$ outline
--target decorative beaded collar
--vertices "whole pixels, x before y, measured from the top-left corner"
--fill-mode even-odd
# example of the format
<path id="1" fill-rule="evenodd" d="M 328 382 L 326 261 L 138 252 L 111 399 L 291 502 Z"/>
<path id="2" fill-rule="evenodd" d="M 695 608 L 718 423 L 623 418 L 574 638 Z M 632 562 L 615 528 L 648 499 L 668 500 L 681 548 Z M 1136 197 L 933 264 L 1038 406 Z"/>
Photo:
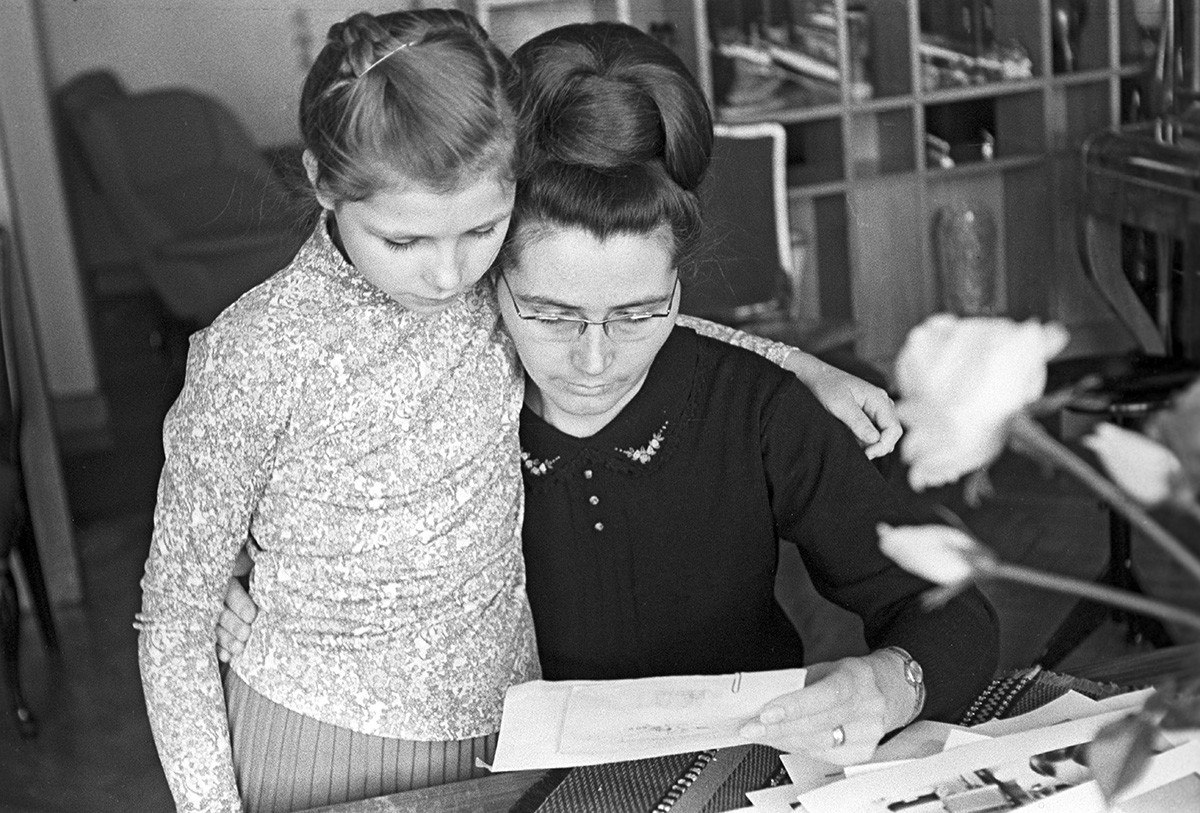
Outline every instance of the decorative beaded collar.
<path id="1" fill-rule="evenodd" d="M 520 453 L 522 464 L 531 474 L 538 476 L 544 475 L 553 469 L 553 465 L 560 459 L 560 455 L 548 460 L 541 460 L 532 457 L 529 453 L 522 449 Z"/>
<path id="2" fill-rule="evenodd" d="M 664 440 L 669 421 L 665 421 L 658 431 L 654 433 L 647 444 L 639 448 L 624 448 L 614 447 L 615 451 L 619 452 L 635 462 L 646 464 L 657 454 Z M 561 455 L 544 461 L 533 457 L 523 448 L 520 453 L 522 464 L 526 471 L 535 476 L 543 476 L 552 471 L 555 463 L 559 461 Z"/>
<path id="3" fill-rule="evenodd" d="M 631 448 L 616 448 L 616 450 L 633 460 L 642 464 L 647 464 L 654 456 L 658 451 L 664 439 L 664 434 L 670 421 L 665 421 L 658 431 L 653 434 L 647 445 L 637 449 Z"/>

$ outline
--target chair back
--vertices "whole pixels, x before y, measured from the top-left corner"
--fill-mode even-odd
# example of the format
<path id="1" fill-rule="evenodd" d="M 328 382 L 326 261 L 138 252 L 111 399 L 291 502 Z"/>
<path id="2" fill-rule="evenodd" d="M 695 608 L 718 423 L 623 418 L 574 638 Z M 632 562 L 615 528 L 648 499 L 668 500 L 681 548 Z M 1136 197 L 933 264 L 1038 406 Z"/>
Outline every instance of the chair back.
<path id="1" fill-rule="evenodd" d="M 115 213 L 128 237 L 157 246 L 181 236 L 224 234 L 231 236 L 267 226 L 274 228 L 285 225 L 279 219 L 287 210 L 287 192 L 265 158 L 259 154 L 250 135 L 227 107 L 211 97 L 189 90 L 173 88 L 146 92 L 104 102 L 91 108 L 84 125 L 84 144 L 106 197 L 117 207 Z"/>
<path id="2" fill-rule="evenodd" d="M 94 170 L 86 160 L 80 139 L 80 133 L 89 112 L 96 105 L 112 100 L 124 98 L 129 93 L 113 71 L 102 68 L 81 73 L 70 80 L 55 92 L 55 101 L 62 134 L 69 157 L 79 163 L 81 170 L 93 188 L 98 188 Z"/>
<path id="3" fill-rule="evenodd" d="M 787 309 L 791 246 L 786 181 L 786 138 L 783 126 L 774 122 L 746 125 L 716 125 L 712 163 L 700 189 L 705 225 L 705 243 L 700 257 L 686 270 L 681 309 L 687 313 L 734 325 L 770 313 Z"/>
<path id="4" fill-rule="evenodd" d="M 106 297 L 115 295 L 121 297 L 145 295 L 149 283 L 133 268 L 134 257 L 101 194 L 99 178 L 83 146 L 81 133 L 91 109 L 98 104 L 127 96 L 128 91 L 115 73 L 107 68 L 98 68 L 78 74 L 56 89 L 53 96 L 60 159 L 78 258 L 92 295 Z"/>
<path id="5" fill-rule="evenodd" d="M 77 133 L 104 200 L 121 234 L 171 313 L 193 324 L 205 324 L 243 293 L 285 265 L 304 238 L 304 211 L 231 110 L 213 97 L 185 88 L 164 88 L 107 99 L 89 106 Z"/>

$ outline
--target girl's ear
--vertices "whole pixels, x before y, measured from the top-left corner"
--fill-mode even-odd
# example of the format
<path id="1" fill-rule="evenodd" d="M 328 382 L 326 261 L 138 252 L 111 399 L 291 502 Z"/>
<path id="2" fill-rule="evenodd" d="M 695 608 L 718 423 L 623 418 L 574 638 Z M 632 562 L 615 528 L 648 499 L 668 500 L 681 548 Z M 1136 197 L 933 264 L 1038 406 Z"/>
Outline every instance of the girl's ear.
<path id="1" fill-rule="evenodd" d="M 315 157 L 309 149 L 305 149 L 302 155 L 302 159 L 308 179 L 318 202 L 325 209 L 330 210 L 334 210 L 333 199 L 324 192 L 318 184 L 318 165 Z"/>

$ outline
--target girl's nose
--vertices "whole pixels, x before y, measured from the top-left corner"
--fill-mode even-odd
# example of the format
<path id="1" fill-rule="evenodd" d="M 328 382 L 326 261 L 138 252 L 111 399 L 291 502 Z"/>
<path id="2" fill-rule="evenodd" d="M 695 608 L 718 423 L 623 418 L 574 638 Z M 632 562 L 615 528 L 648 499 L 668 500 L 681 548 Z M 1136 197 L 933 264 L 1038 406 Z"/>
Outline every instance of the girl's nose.
<path id="1" fill-rule="evenodd" d="M 598 375 L 604 372 L 611 363 L 613 358 L 613 343 L 601 325 L 588 325 L 582 336 L 577 339 L 573 347 L 573 362 L 580 371 L 592 375 Z"/>
<path id="2" fill-rule="evenodd" d="M 428 283 L 438 289 L 439 293 L 449 294 L 458 290 L 461 286 L 463 275 L 463 263 L 455 246 L 449 246 L 440 249 L 427 270 L 426 279 Z"/>

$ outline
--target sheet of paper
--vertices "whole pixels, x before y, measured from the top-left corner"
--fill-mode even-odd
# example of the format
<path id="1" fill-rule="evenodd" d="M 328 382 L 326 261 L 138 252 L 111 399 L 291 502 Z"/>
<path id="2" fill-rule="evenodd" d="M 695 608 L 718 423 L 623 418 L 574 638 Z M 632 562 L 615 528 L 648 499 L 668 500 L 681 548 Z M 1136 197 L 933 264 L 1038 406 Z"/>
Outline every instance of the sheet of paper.
<path id="1" fill-rule="evenodd" d="M 1123 704 L 1103 706 L 1079 692 L 1069 691 L 1067 693 L 1044 705 L 1028 713 L 1005 719 L 994 719 L 971 727 L 970 731 L 994 737 L 1026 731 L 1121 708 L 1127 708 L 1141 704 L 1136 700 L 1126 700 Z"/>
<path id="2" fill-rule="evenodd" d="M 1119 804 L 1115 809 L 1121 813 L 1177 813 L 1190 810 L 1200 810 L 1200 773 L 1190 773 L 1177 779 L 1168 781 L 1156 787 L 1127 799 Z"/>
<path id="3" fill-rule="evenodd" d="M 1102 711 L 1110 711 L 1124 708 L 1129 709 L 1142 707 L 1148 699 L 1156 690 L 1152 688 L 1115 695 L 1096 701 L 1097 708 Z"/>
<path id="4" fill-rule="evenodd" d="M 871 762 L 854 765 L 846 766 L 844 770 L 844 776 L 848 778 L 875 771 L 887 769 L 902 765 L 908 764 L 912 760 L 898 760 L 900 761 L 880 762 Z"/>
<path id="5" fill-rule="evenodd" d="M 803 754 L 781 754 L 780 759 L 786 770 L 796 793 L 825 785 L 844 778 L 844 770 L 842 766 L 815 759 Z"/>
<path id="6" fill-rule="evenodd" d="M 925 720 L 921 720 L 909 725 L 877 748 L 872 761 L 886 762 L 918 758 L 940 753 L 945 749 L 946 743 L 952 732 L 971 732 L 969 728 L 955 725 Z"/>
<path id="7" fill-rule="evenodd" d="M 804 811 L 797 798 L 798 792 L 795 785 L 782 785 L 776 787 L 746 792 L 746 797 L 751 801 L 753 813 L 795 813 Z"/>
<path id="8" fill-rule="evenodd" d="M 915 800 L 931 794 L 936 798 L 940 788 L 963 785 L 962 791 L 968 791 L 978 770 L 996 774 L 1003 770 L 1026 771 L 1033 756 L 1077 745 L 1089 741 L 1105 724 L 1126 714 L 1125 709 L 1030 731 L 995 738 L 963 746 L 892 768 L 865 774 L 799 794 L 799 799 L 809 813 L 865 813 L 869 811 L 887 811 L 889 806 Z"/>
<path id="9" fill-rule="evenodd" d="M 986 735 L 980 734 L 970 730 L 955 729 L 950 731 L 942 750 L 949 750 L 969 744 L 989 739 L 991 738 Z"/>
<path id="10" fill-rule="evenodd" d="M 928 721 L 918 721 L 901 731 L 877 749 L 871 761 L 865 764 L 844 769 L 840 766 L 814 759 L 804 754 L 782 754 L 780 758 L 797 790 L 821 786 L 859 772 L 876 769 L 880 766 L 887 766 L 938 753 L 949 748 L 989 738 L 975 733 L 970 728 Z"/>
<path id="11" fill-rule="evenodd" d="M 1191 741 L 1186 748 L 1177 748 L 1153 758 L 1148 766 L 1146 775 L 1124 794 L 1121 801 L 1110 813 L 1176 813 L 1187 810 L 1200 810 L 1200 741 Z M 1070 813 L 1091 809 L 1103 810 L 1099 790 L 1093 781 L 1028 807 L 1031 813 L 1051 811 Z M 792 784 L 747 793 L 755 813 L 807 813 L 798 798 L 801 789 Z"/>
<path id="12" fill-rule="evenodd" d="M 805 669 L 794 669 L 712 676 L 681 676 L 609 681 L 535 681 L 511 687 L 506 694 L 498 744 L 491 770 L 504 771 L 566 767 L 622 761 L 746 744 L 737 731 L 770 700 L 804 686 Z"/>

